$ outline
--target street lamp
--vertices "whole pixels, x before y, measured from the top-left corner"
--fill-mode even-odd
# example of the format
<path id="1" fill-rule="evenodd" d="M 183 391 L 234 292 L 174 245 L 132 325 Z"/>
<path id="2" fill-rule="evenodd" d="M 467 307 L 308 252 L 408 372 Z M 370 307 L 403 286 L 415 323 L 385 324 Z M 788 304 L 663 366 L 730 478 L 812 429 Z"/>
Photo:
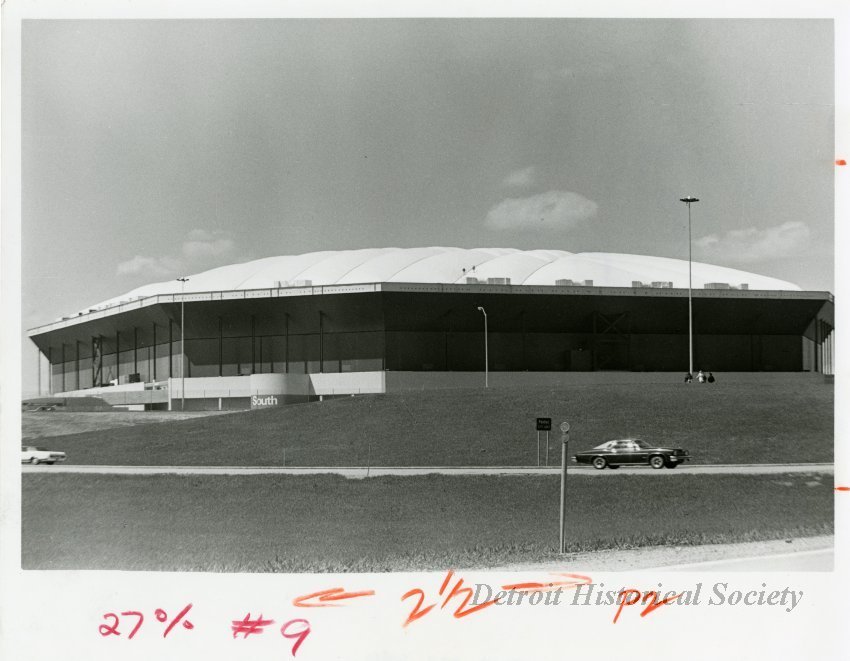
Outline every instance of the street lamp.
<path id="1" fill-rule="evenodd" d="M 185 283 L 190 279 L 186 277 L 181 277 L 176 279 L 181 282 L 181 411 L 185 411 L 185 362 L 187 359 L 186 354 L 184 334 L 184 322 L 185 316 L 184 312 L 185 308 L 184 296 L 185 292 Z"/>
<path id="2" fill-rule="evenodd" d="M 560 526 L 559 553 L 562 554 L 566 552 L 566 490 L 567 468 L 567 460 L 570 426 L 570 424 L 565 421 L 559 426 L 562 433 L 562 453 L 561 474 L 560 497 Z"/>
<path id="3" fill-rule="evenodd" d="M 489 388 L 489 382 L 488 375 L 489 369 L 488 346 L 488 337 L 487 318 L 487 314 L 484 308 L 478 305 L 477 309 L 483 314 L 484 318 L 484 336 L 485 358 L 485 388 Z"/>
<path id="4" fill-rule="evenodd" d="M 692 302 L 692 252 L 691 229 L 691 204 L 699 201 L 699 199 L 692 196 L 688 196 L 680 199 L 680 201 L 686 203 L 688 208 L 688 237 L 689 257 L 688 261 L 689 269 L 688 299 L 689 321 L 689 374 L 693 375 L 693 325 Z"/>

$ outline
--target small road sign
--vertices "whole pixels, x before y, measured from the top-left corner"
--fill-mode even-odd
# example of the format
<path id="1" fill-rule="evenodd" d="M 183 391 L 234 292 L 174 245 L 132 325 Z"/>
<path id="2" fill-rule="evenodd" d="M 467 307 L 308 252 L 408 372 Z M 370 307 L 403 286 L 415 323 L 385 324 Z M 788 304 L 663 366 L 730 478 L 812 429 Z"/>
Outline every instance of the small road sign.
<path id="1" fill-rule="evenodd" d="M 552 428 L 552 422 L 551 418 L 536 418 L 536 431 L 550 431 Z"/>
<path id="2" fill-rule="evenodd" d="M 570 429 L 570 424 L 567 422 L 562 422 L 560 426 L 560 430 L 564 433 L 568 433 Z"/>

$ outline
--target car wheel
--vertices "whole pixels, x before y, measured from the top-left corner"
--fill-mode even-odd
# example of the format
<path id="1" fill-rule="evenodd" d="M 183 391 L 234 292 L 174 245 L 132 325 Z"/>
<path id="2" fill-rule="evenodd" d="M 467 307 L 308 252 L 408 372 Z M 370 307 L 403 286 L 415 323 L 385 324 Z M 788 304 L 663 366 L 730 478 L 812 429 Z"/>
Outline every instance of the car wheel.
<path id="1" fill-rule="evenodd" d="M 595 469 L 601 470 L 605 468 L 607 464 L 606 458 L 597 456 L 593 459 L 592 463 Z"/>
<path id="2" fill-rule="evenodd" d="M 678 463 L 668 462 L 666 466 L 669 469 L 675 469 L 679 465 Z"/>
<path id="3" fill-rule="evenodd" d="M 56 462 L 52 461 L 46 461 L 48 462 L 44 462 L 49 465 L 52 465 Z"/>
<path id="4" fill-rule="evenodd" d="M 34 457 L 30 459 L 30 464 L 35 465 L 37 465 L 39 462 L 40 461 L 36 458 Z"/>
<path id="5" fill-rule="evenodd" d="M 617 465 L 609 465 L 608 468 L 613 470 L 616 469 L 617 469 L 621 466 Z"/>
<path id="6" fill-rule="evenodd" d="M 654 469 L 660 469 L 665 466 L 665 462 L 664 457 L 659 455 L 654 455 L 656 456 L 651 457 L 649 462 L 651 467 Z"/>

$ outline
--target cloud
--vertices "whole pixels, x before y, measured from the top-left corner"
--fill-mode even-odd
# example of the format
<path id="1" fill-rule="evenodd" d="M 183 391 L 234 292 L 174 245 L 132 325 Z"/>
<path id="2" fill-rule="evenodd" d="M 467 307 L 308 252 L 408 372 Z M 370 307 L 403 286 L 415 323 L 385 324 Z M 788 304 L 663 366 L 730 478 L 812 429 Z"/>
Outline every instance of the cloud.
<path id="1" fill-rule="evenodd" d="M 764 229 L 751 228 L 732 230 L 721 236 L 714 234 L 695 239 L 695 246 L 701 250 L 701 257 L 720 258 L 736 262 L 751 263 L 795 256 L 808 245 L 810 237 L 810 229 L 804 222 L 790 221 L 784 224 Z"/>
<path id="2" fill-rule="evenodd" d="M 502 183 L 505 186 L 515 188 L 529 188 L 535 183 L 536 177 L 536 171 L 534 166 L 531 166 L 511 172 L 505 177 Z"/>
<path id="3" fill-rule="evenodd" d="M 152 277 L 169 277 L 182 274 L 209 264 L 210 260 L 229 254 L 234 250 L 235 244 L 229 233 L 218 230 L 210 231 L 199 229 L 192 229 L 181 244 L 179 255 L 147 256 L 138 255 L 117 265 L 116 273 L 120 276 L 146 275 Z"/>
<path id="4" fill-rule="evenodd" d="M 152 276 L 164 276 L 173 274 L 178 270 L 180 265 L 179 260 L 169 257 L 152 257 L 136 255 L 132 259 L 119 263 L 117 267 L 117 275 L 127 275 L 148 274 Z"/>
<path id="5" fill-rule="evenodd" d="M 545 193 L 523 198 L 507 198 L 489 210 L 484 224 L 489 228 L 495 230 L 515 230 L 546 229 L 567 230 L 596 215 L 598 207 L 596 203 L 575 192 L 561 191 L 550 191 Z"/>
<path id="6" fill-rule="evenodd" d="M 192 259 L 218 256 L 226 254 L 232 251 L 234 246 L 234 242 L 226 232 L 216 230 L 212 232 L 204 231 L 206 230 L 195 229 L 190 232 L 182 246 L 182 252 L 187 258 Z"/>

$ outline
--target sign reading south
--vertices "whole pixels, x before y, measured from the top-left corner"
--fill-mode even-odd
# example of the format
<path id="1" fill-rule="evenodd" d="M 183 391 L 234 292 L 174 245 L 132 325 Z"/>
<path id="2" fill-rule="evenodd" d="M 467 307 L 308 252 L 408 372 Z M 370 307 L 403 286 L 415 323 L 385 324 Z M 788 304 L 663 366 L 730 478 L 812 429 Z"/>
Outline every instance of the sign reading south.
<path id="1" fill-rule="evenodd" d="M 274 407 L 279 405 L 279 399 L 274 395 L 253 395 L 251 398 L 251 409 L 259 408 Z"/>

